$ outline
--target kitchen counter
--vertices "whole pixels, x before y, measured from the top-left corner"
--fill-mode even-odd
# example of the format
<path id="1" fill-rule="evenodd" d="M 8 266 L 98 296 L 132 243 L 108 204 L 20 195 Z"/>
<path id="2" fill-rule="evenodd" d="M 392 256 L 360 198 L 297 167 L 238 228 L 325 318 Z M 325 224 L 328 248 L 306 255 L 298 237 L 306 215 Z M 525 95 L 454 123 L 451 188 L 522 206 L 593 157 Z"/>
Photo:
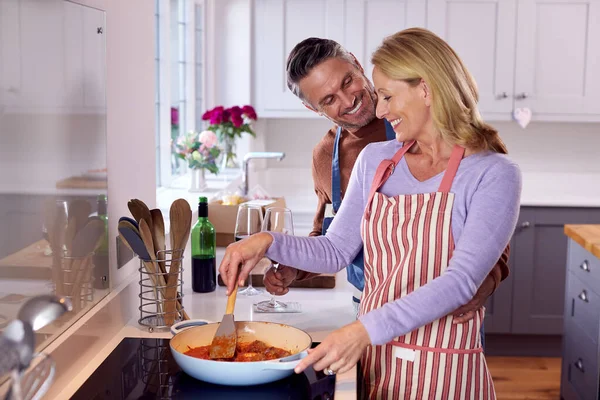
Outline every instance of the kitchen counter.
<path id="1" fill-rule="evenodd" d="M 565 234 L 576 242 L 585 249 L 600 259 L 600 225 L 565 225 L 564 230 Z"/>
<path id="2" fill-rule="evenodd" d="M 115 288 L 95 309 L 84 316 L 65 333 L 48 346 L 45 351 L 50 353 L 57 362 L 57 378 L 45 399 L 61 399 L 70 398 L 118 344 L 126 337 L 170 338 L 171 334 L 167 331 L 157 331 L 151 332 L 138 324 L 139 287 L 137 274 L 133 274 L 120 288 Z M 252 303 L 269 299 L 268 294 L 250 297 L 238 296 L 235 309 L 235 320 L 278 322 L 291 325 L 309 333 L 314 341 L 321 341 L 332 331 L 354 321 L 354 314 L 351 300 L 352 290 L 345 277 L 345 272 L 341 272 L 334 289 L 293 289 L 279 300 L 287 302 L 300 302 L 302 309 L 301 313 L 270 314 L 253 312 Z M 184 284 L 184 306 L 191 318 L 213 321 L 220 321 L 224 313 L 227 299 L 224 288 L 218 286 L 215 292 L 203 294 L 193 293 L 189 284 Z M 356 399 L 356 367 L 337 377 L 336 388 L 336 399 Z M 183 282 L 191 282 L 190 263 L 184 263 Z M 225 248 L 217 248 L 217 266 L 223 256 Z M 186 259 L 189 260 L 189 245 L 186 251 Z M 4 387 L 0 387 L 0 398 L 3 391 Z"/>

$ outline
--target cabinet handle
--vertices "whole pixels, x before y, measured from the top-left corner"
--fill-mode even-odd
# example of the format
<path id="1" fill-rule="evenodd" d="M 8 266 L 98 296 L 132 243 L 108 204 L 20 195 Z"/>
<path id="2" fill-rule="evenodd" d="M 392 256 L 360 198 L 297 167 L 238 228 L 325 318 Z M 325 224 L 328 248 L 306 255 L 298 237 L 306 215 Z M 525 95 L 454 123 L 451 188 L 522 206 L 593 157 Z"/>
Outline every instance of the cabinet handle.
<path id="1" fill-rule="evenodd" d="M 503 92 L 501 93 L 496 95 L 496 99 L 500 100 L 508 98 L 508 96 L 507 92 Z"/>
<path id="2" fill-rule="evenodd" d="M 578 296 L 581 300 L 587 303 L 589 302 L 589 299 L 586 290 L 582 290 L 582 291 Z"/>
<path id="3" fill-rule="evenodd" d="M 584 260 L 582 264 L 580 266 L 581 269 L 587 272 L 590 272 L 590 267 L 589 269 L 588 261 L 586 260 Z"/>
<path id="4" fill-rule="evenodd" d="M 521 223 L 520 226 L 523 229 L 529 228 L 530 227 L 530 223 L 529 221 L 525 221 Z"/>
<path id="5" fill-rule="evenodd" d="M 576 368 L 580 370 L 582 373 L 585 372 L 582 359 L 580 357 L 574 364 Z"/>
<path id="6" fill-rule="evenodd" d="M 518 100 L 523 100 L 528 98 L 528 94 L 525 92 L 523 92 L 518 94 L 514 97 Z"/>

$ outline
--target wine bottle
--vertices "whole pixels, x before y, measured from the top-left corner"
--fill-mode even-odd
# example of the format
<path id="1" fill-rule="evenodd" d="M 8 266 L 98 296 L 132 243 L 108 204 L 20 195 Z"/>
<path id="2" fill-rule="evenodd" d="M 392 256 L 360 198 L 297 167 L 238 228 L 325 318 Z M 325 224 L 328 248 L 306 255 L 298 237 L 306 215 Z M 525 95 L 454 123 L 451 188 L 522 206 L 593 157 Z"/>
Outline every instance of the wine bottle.
<path id="1" fill-rule="evenodd" d="M 208 205 L 206 197 L 199 197 L 198 220 L 192 230 L 192 288 L 194 292 L 205 293 L 214 291 L 216 287 L 216 235 L 214 227 L 208 218 Z"/>

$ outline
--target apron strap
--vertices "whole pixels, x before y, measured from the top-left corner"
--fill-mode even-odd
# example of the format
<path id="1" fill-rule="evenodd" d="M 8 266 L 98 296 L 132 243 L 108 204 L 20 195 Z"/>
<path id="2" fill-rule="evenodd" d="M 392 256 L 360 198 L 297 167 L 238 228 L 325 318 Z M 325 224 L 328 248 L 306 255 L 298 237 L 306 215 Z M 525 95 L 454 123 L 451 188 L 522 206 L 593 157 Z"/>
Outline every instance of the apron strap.
<path id="1" fill-rule="evenodd" d="M 375 194 L 393 173 L 397 165 L 406 152 L 411 148 L 415 142 L 414 140 L 404 144 L 404 146 L 390 159 L 382 160 L 377 169 L 372 183 L 366 208 L 366 213 L 367 219 L 370 215 L 370 205 Z M 451 190 L 452 183 L 464 154 L 465 149 L 459 145 L 455 145 L 449 160 L 448 164 L 438 191 L 441 192 L 447 193 Z"/>
<path id="2" fill-rule="evenodd" d="M 449 193 L 455 176 L 465 152 L 465 148 L 455 144 L 451 155 L 445 172 L 441 183 L 440 184 L 438 191 L 444 193 Z"/>
<path id="3" fill-rule="evenodd" d="M 339 143 L 341 136 L 342 128 L 338 126 L 334 143 L 333 155 L 332 160 L 332 173 L 331 184 L 332 202 L 333 214 L 335 215 L 339 209 L 341 205 L 341 178 L 339 162 Z"/>

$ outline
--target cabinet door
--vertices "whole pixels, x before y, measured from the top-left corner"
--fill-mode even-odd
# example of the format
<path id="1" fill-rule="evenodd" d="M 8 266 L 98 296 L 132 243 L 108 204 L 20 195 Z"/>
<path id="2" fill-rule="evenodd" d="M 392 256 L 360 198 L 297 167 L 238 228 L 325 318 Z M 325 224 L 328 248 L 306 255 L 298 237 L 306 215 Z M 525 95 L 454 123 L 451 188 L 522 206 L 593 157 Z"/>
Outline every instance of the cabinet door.
<path id="1" fill-rule="evenodd" d="M 355 55 L 363 67 L 367 78 L 372 79 L 372 71 L 371 56 L 386 37 L 404 29 L 412 27 L 425 27 L 426 19 L 426 2 L 419 0 L 347 0 L 345 43 L 346 48 Z"/>
<path id="2" fill-rule="evenodd" d="M 563 119 L 569 116 L 575 117 L 579 120 L 586 120 L 586 115 L 600 114 L 600 74 L 598 68 L 600 64 L 600 0 L 592 0 L 565 1 L 561 0 L 520 0 L 518 8 L 517 49 L 515 91 L 515 107 L 531 107 L 534 118 L 546 120 Z"/>
<path id="3" fill-rule="evenodd" d="M 446 40 L 461 58 L 476 81 L 479 91 L 479 107 L 485 118 L 509 119 L 513 107 L 512 97 L 513 91 L 515 54 L 514 50 L 516 15 L 516 0 L 429 0 L 427 14 L 428 28 Z"/>
<path id="4" fill-rule="evenodd" d="M 512 333 L 523 334 L 562 334 L 563 325 L 567 251 L 568 238 L 564 234 L 564 224 L 593 223 L 600 223 L 600 210 L 579 208 L 523 207 L 515 235 L 515 263 L 511 271 L 514 275 L 513 296 Z"/>
<path id="5" fill-rule="evenodd" d="M 344 0 L 256 0 L 255 5 L 255 12 L 254 19 L 256 44 L 255 49 L 255 75 L 256 83 L 255 88 L 257 107 L 267 117 L 271 111 L 291 111 L 291 115 L 308 113 L 298 98 L 291 93 L 287 87 L 285 70 L 287 57 L 289 53 L 297 43 L 311 36 L 333 39 L 343 44 L 344 40 Z"/>
<path id="6" fill-rule="evenodd" d="M 20 89 L 21 80 L 20 53 L 20 21 L 19 17 L 20 13 L 20 2 L 17 0 L 0 0 L 0 60 L 9 60 L 9 62 L 0 62 L 0 112 L 2 112 L 2 108 L 13 105 Z"/>
<path id="7" fill-rule="evenodd" d="M 502 281 L 492 296 L 488 300 L 485 305 L 486 308 L 484 329 L 486 334 L 497 333 L 510 333 L 512 321 L 512 306 L 514 267 L 515 264 L 514 237 L 510 244 L 509 268 L 511 272 L 506 279 Z"/>

